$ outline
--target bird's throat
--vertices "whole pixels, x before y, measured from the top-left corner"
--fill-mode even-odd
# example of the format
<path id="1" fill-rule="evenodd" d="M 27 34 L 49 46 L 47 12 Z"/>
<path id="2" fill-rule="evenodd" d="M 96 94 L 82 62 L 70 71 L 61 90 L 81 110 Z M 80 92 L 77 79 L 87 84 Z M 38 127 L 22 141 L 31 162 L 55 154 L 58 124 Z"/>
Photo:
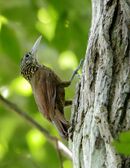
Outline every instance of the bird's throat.
<path id="1" fill-rule="evenodd" d="M 30 81 L 34 74 L 38 69 L 40 66 L 40 65 L 29 64 L 29 66 L 28 64 L 25 68 L 24 66 L 24 69 L 21 70 L 21 73 L 26 80 Z"/>

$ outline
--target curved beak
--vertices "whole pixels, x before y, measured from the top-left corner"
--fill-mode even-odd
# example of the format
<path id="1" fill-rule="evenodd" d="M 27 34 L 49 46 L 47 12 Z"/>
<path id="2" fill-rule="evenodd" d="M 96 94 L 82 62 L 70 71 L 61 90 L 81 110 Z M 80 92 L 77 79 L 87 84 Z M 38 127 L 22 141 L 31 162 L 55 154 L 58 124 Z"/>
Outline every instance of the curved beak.
<path id="1" fill-rule="evenodd" d="M 30 52 L 31 52 L 32 55 L 35 55 L 39 46 L 40 42 L 42 38 L 42 36 L 40 36 L 36 41 L 33 46 Z"/>

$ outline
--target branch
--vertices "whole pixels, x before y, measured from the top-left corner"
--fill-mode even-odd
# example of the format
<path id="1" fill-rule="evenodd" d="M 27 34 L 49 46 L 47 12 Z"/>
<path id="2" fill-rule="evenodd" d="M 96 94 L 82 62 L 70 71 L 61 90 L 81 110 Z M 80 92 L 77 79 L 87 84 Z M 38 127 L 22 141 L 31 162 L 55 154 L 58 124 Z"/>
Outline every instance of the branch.
<path id="1" fill-rule="evenodd" d="M 0 102 L 2 102 L 5 106 L 9 108 L 18 114 L 32 125 L 38 129 L 44 136 L 58 148 L 58 150 L 62 151 L 64 154 L 72 160 L 72 152 L 59 140 L 55 137 L 51 135 L 50 134 L 48 131 L 37 122 L 32 118 L 25 112 L 23 111 L 15 104 L 6 99 L 0 94 Z"/>

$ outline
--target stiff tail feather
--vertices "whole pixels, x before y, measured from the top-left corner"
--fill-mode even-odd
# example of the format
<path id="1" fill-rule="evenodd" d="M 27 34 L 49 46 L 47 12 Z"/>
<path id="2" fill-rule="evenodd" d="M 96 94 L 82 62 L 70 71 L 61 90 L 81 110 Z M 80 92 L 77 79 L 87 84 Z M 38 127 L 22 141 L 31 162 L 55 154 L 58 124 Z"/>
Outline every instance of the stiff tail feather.
<path id="1" fill-rule="evenodd" d="M 53 122 L 59 132 L 59 133 L 62 137 L 66 139 L 68 136 L 68 130 L 70 126 L 69 122 L 66 120 L 62 113 L 60 113 L 59 109 L 58 111 L 57 109 L 55 114 L 57 115 L 53 118 Z"/>

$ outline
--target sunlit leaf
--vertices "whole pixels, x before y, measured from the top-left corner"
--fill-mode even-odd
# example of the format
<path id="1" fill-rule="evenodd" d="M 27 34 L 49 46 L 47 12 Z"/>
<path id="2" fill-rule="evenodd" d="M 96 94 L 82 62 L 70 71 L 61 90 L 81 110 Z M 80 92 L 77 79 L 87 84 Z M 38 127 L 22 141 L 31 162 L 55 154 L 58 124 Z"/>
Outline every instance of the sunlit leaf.
<path id="1" fill-rule="evenodd" d="M 3 24 L 7 24 L 8 23 L 8 19 L 5 17 L 1 15 L 0 16 L 0 32 Z"/>
<path id="2" fill-rule="evenodd" d="M 40 160 L 45 156 L 45 152 L 43 148 L 42 148 L 45 143 L 46 143 L 46 139 L 45 138 L 38 130 L 34 129 L 30 130 L 32 131 L 29 131 L 26 137 L 28 145 L 31 151 L 33 156 L 38 160 Z"/>
<path id="3" fill-rule="evenodd" d="M 22 95 L 27 96 L 31 95 L 32 92 L 30 84 L 22 77 L 17 77 L 19 78 L 14 79 L 11 84 L 11 88 L 10 86 L 11 90 L 13 90 Z"/>
<path id="4" fill-rule="evenodd" d="M 114 140 L 113 144 L 117 151 L 118 152 L 127 156 L 129 156 L 130 154 L 130 131 L 126 132 L 124 132 L 120 133 L 118 140 Z"/>
<path id="5" fill-rule="evenodd" d="M 0 143 L 0 160 L 2 160 L 3 159 L 5 155 L 8 150 L 8 148 L 6 144 Z"/>
<path id="6" fill-rule="evenodd" d="M 61 53 L 59 57 L 59 61 L 58 59 L 59 64 L 62 69 L 68 69 L 69 68 L 74 70 L 76 68 L 78 64 L 76 57 L 76 55 L 71 51 L 65 51 Z"/>
<path id="7" fill-rule="evenodd" d="M 2 87 L 0 87 L 0 92 L 4 98 L 7 98 L 9 96 L 10 92 L 8 87 L 4 86 Z"/>
<path id="8" fill-rule="evenodd" d="M 57 16 L 58 18 L 56 11 L 51 7 L 47 8 L 49 9 L 43 8 L 39 9 L 38 13 L 37 17 L 38 15 L 38 20 L 39 20 L 36 25 L 36 27 L 48 40 L 52 40 L 55 34 L 55 30 L 57 21 Z"/>

